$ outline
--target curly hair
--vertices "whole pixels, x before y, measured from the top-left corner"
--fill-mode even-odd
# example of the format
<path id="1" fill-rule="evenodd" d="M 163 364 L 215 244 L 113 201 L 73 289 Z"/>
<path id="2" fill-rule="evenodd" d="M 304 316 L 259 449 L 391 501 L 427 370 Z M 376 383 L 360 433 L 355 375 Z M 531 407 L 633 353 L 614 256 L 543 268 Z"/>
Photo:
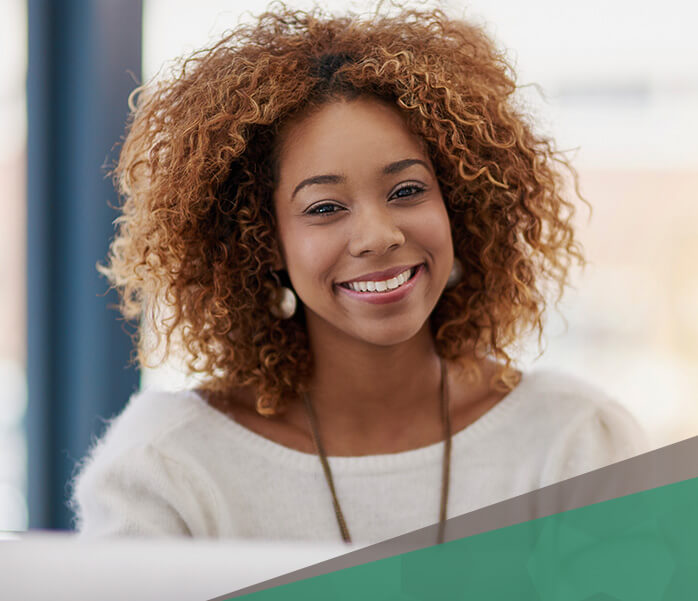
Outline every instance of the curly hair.
<path id="1" fill-rule="evenodd" d="M 277 153 L 281 128 L 292 119 L 334 99 L 370 95 L 391 102 L 401 111 L 410 129 L 424 141 L 434 166 L 450 221 L 455 254 L 462 262 L 465 276 L 457 286 L 444 292 L 429 320 L 438 355 L 468 364 L 468 357 L 490 355 L 504 362 L 502 381 L 511 373 L 511 348 L 524 334 L 537 331 L 540 344 L 546 300 L 552 290 L 561 299 L 572 262 L 585 263 L 571 223 L 575 205 L 563 197 L 566 188 L 561 165 L 577 180 L 577 174 L 548 138 L 535 133 L 525 112 L 516 107 L 514 71 L 481 28 L 434 10 L 424 11 L 401 8 L 398 15 L 328 15 L 320 10 L 296 11 L 277 3 L 250 25 L 239 26 L 214 45 L 180 61 L 170 75 L 138 89 L 131 102 L 132 118 L 114 174 L 124 200 L 106 265 L 97 266 L 120 293 L 123 316 L 141 321 L 135 337 L 139 362 L 147 366 L 156 348 L 165 340 L 163 360 L 177 350 L 191 371 L 205 376 L 204 388 L 213 394 L 246 385 L 256 389 L 258 413 L 273 415 L 306 390 L 314 366 L 302 310 L 289 320 L 276 319 L 268 310 L 278 288 L 273 269 L 277 237 L 272 195 L 278 174 Z M 152 343 L 144 333 L 148 321 L 156 334 Z"/>

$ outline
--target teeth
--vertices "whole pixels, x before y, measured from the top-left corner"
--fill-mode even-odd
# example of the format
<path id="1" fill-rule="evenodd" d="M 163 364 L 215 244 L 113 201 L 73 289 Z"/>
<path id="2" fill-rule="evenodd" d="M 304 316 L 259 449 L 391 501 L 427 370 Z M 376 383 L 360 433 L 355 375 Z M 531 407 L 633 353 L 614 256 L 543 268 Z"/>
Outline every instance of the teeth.
<path id="1" fill-rule="evenodd" d="M 383 292 L 387 290 L 394 290 L 406 282 L 411 276 L 413 272 L 412 269 L 407 269 L 399 275 L 384 281 L 364 281 L 347 283 L 346 286 L 355 291 L 360 292 L 375 292 L 373 291 Z"/>

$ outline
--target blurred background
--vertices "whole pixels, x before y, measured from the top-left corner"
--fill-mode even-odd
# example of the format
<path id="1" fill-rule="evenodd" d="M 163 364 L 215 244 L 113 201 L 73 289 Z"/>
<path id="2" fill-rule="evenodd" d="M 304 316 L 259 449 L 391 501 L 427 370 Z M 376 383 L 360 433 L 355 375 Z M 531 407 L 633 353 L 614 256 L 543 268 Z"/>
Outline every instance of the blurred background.
<path id="1" fill-rule="evenodd" d="M 174 388 L 187 385 L 188 377 L 174 364 L 141 373 L 128 365 L 131 348 L 126 328 L 109 306 L 116 302 L 94 265 L 105 257 L 118 200 L 104 168 L 114 160 L 127 116 L 127 96 L 137 83 L 157 76 L 164 63 L 215 40 L 222 32 L 266 7 L 263 1 L 179 0 L 0 0 L 0 354 L 0 531 L 33 528 L 71 529 L 71 515 L 66 506 L 67 484 L 86 448 L 139 386 Z M 579 171 L 582 193 L 593 207 L 593 217 L 581 206 L 576 221 L 589 261 L 586 271 L 574 273 L 574 284 L 556 313 L 549 314 L 546 351 L 539 357 L 534 340 L 523 344 L 518 356 L 522 369 L 559 368 L 597 384 L 637 416 L 657 448 L 698 434 L 698 38 L 693 32 L 698 9 L 682 0 L 590 0 L 582 4 L 568 0 L 476 0 L 448 4 L 451 12 L 483 24 L 517 68 L 520 100 L 533 115 L 540 131 L 552 135 Z M 365 10 L 366 3 L 324 0 L 325 8 Z M 310 2 L 292 1 L 293 6 L 308 7 Z"/>

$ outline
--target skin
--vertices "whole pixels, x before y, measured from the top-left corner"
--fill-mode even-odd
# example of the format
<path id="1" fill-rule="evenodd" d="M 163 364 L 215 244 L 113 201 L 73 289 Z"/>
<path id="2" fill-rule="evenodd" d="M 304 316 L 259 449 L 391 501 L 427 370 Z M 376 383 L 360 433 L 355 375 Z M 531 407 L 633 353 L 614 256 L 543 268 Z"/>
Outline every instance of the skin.
<path id="1" fill-rule="evenodd" d="M 278 241 L 278 267 L 286 269 L 299 300 L 304 304 L 315 367 L 310 393 L 327 454 L 351 456 L 397 452 L 429 445 L 444 439 L 439 403 L 440 363 L 429 328 L 429 316 L 441 296 L 453 263 L 453 248 L 448 215 L 432 165 L 422 141 L 409 131 L 398 109 L 377 99 L 363 97 L 352 100 L 336 100 L 288 125 L 282 133 L 279 156 L 279 180 L 274 196 Z M 269 420 L 256 415 L 252 391 L 241 391 L 233 419 L 282 445 L 313 454 L 314 448 L 303 405 L 291 404 L 284 415 Z M 479 383 L 469 382 L 453 363 L 447 365 L 453 429 L 458 432 L 493 407 L 505 395 L 489 387 L 495 364 L 485 360 L 480 364 L 484 376 Z M 370 272 L 419 263 L 425 266 L 410 294 L 399 301 L 381 305 L 370 304 L 343 293 L 338 284 Z M 339 177 L 298 187 L 309 178 L 331 174 Z"/>

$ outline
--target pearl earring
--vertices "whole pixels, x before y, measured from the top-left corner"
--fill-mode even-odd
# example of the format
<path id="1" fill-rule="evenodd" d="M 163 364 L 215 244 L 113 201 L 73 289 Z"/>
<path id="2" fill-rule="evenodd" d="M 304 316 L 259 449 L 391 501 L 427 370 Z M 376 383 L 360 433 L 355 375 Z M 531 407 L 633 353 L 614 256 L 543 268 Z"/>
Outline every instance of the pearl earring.
<path id="1" fill-rule="evenodd" d="M 461 261 L 456 257 L 454 259 L 453 266 L 450 273 L 446 284 L 445 289 L 450 289 L 456 286 L 458 282 L 462 279 L 463 273 L 463 269 Z"/>
<path id="2" fill-rule="evenodd" d="M 278 289 L 276 303 L 270 307 L 270 312 L 276 317 L 283 319 L 288 319 L 294 315 L 297 307 L 297 300 L 296 296 L 290 288 L 283 286 Z"/>
<path id="3" fill-rule="evenodd" d="M 288 319 L 294 315 L 297 307 L 297 299 L 295 294 L 290 288 L 281 285 L 281 282 L 277 273 L 272 270 L 271 275 L 278 285 L 274 301 L 270 307 L 270 312 L 276 317 L 282 319 Z"/>

